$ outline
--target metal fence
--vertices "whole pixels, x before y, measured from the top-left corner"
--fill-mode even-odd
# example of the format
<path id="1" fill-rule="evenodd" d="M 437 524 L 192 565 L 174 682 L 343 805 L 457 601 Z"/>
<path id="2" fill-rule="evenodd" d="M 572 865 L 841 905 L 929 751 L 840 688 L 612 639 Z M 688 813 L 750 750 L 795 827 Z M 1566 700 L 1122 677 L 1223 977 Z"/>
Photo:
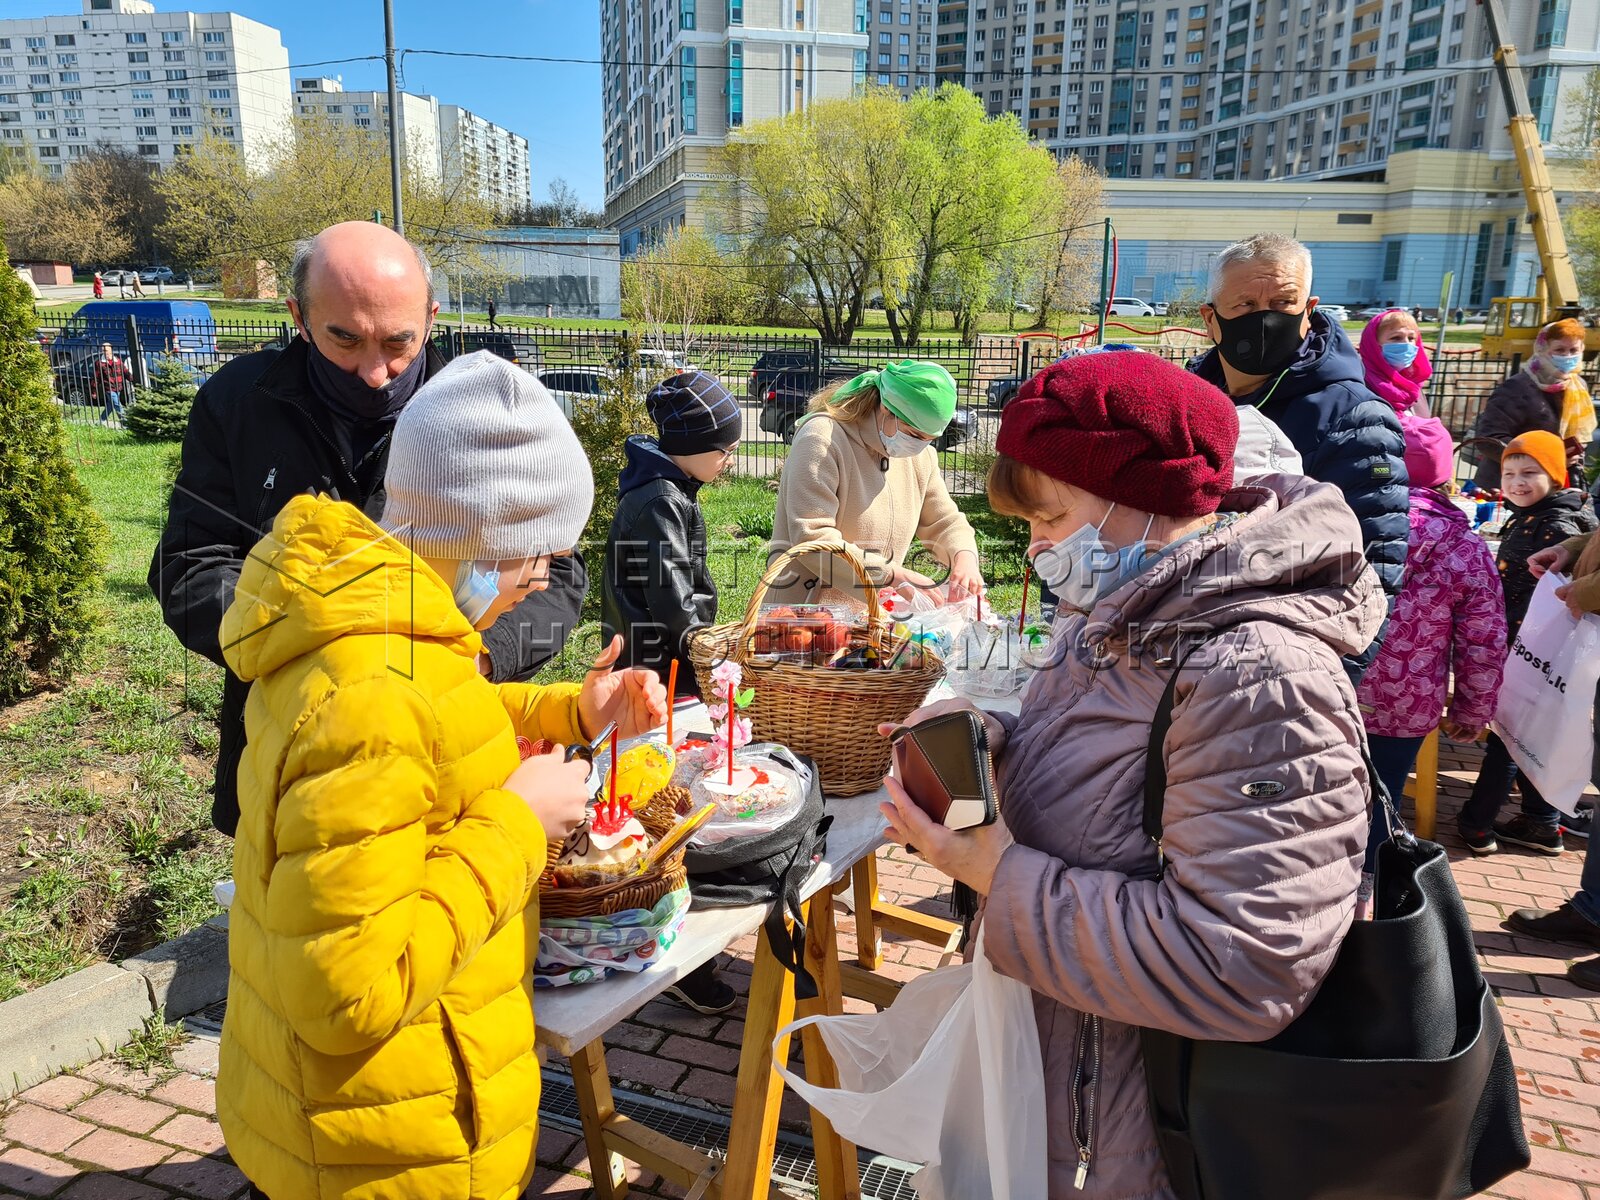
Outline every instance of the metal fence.
<path id="1" fill-rule="evenodd" d="M 795 414 L 812 392 L 835 379 L 911 355 L 945 365 L 957 383 L 960 412 L 939 458 L 953 494 L 981 494 L 1002 410 L 1022 380 L 1056 359 L 1078 339 L 1052 335 L 982 336 L 970 342 L 952 338 L 923 338 L 914 352 L 899 351 L 888 336 L 857 337 L 849 346 L 831 346 L 805 334 L 698 333 L 689 338 L 640 340 L 638 333 L 609 329 L 455 325 L 438 327 L 434 342 L 446 356 L 485 348 L 517 363 L 558 391 L 592 392 L 607 375 L 626 368 L 650 374 L 695 367 L 719 377 L 744 408 L 743 440 L 733 470 L 756 477 L 773 477 L 781 471 Z M 295 332 L 290 322 L 164 322 L 153 312 L 151 318 L 122 316 L 98 325 L 76 317 L 40 316 L 39 337 L 54 372 L 57 396 L 73 423 L 120 422 L 114 409 L 108 412 L 104 371 L 95 367 L 107 343 L 123 363 L 128 382 L 118 401 L 125 407 L 136 400 L 164 355 L 174 356 L 197 385 L 235 357 L 287 345 Z M 1429 403 L 1458 442 L 1470 435 L 1489 395 L 1518 365 L 1470 353 L 1448 353 L 1436 362 Z M 1188 344 L 1151 344 L 1143 347 L 1181 365 L 1200 348 L 1192 339 Z"/>

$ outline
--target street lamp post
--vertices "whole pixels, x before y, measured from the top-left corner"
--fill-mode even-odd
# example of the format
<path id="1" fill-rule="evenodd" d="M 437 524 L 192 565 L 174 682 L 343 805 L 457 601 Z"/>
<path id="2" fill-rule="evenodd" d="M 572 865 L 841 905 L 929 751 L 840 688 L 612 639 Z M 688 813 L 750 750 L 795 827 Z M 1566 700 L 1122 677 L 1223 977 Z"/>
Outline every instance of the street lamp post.
<path id="1" fill-rule="evenodd" d="M 395 231 L 404 237 L 405 229 L 402 195 L 402 168 L 400 130 L 401 113 L 397 81 L 393 7 L 392 0 L 384 0 L 385 54 L 389 111 L 389 136 L 392 200 Z"/>
<path id="2" fill-rule="evenodd" d="M 1298 224 L 1300 215 L 1304 208 L 1314 197 L 1310 196 L 1306 196 L 1297 207 L 1293 228 L 1292 237 L 1298 239 Z"/>

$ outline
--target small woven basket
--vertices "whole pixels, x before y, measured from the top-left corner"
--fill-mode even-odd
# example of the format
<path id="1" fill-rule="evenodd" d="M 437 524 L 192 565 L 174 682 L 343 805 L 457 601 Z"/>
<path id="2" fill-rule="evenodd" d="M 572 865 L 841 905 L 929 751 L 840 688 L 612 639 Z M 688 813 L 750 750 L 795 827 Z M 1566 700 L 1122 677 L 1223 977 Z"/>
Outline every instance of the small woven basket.
<path id="1" fill-rule="evenodd" d="M 562 847 L 553 843 L 550 847 L 546 871 L 539 880 L 539 909 L 541 917 L 569 919 L 609 915 L 632 909 L 650 909 L 667 893 L 686 886 L 688 879 L 683 863 L 686 844 L 668 855 L 648 872 L 590 886 L 556 886 L 554 868 Z M 669 832 L 689 806 L 688 792 L 680 787 L 667 787 L 657 794 L 644 809 L 635 814 L 652 839 L 659 840 Z"/>
<path id="2" fill-rule="evenodd" d="M 755 695 L 748 712 L 756 741 L 777 742 L 816 761 L 826 794 L 846 798 L 876 789 L 889 769 L 890 743 L 876 731 L 880 722 L 899 722 L 917 708 L 945 673 L 939 657 L 919 647 L 905 665 L 890 669 L 841 669 L 815 664 L 770 661 L 752 651 L 752 639 L 767 591 L 792 560 L 807 554 L 830 553 L 846 559 L 860 582 L 867 598 L 867 628 L 852 632 L 852 647 L 869 646 L 881 655 L 886 621 L 865 565 L 853 548 L 838 540 L 816 540 L 797 545 L 779 555 L 770 565 L 751 596 L 744 619 L 701 628 L 690 637 L 690 656 L 704 697 L 712 695 L 710 670 L 724 660 L 738 661 Z"/>

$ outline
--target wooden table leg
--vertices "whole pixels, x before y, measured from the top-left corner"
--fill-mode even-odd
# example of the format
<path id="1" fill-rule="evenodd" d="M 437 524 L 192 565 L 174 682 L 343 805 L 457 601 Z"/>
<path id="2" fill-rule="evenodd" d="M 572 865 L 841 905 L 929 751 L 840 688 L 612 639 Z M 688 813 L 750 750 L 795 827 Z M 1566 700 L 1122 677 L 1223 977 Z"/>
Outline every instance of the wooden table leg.
<path id="1" fill-rule="evenodd" d="M 808 906 L 806 936 L 806 962 L 819 987 L 818 998 L 797 1003 L 797 1014 L 803 1016 L 841 1014 L 843 998 L 831 893 L 815 897 Z M 838 1135 L 824 1115 L 812 1108 L 812 1129 L 818 1186 L 818 1200 L 858 1200 L 861 1194 L 856 1147 Z M 820 1032 L 813 1026 L 801 1031 L 808 1081 L 822 1088 L 838 1087 L 837 1070 Z"/>
<path id="2" fill-rule="evenodd" d="M 877 927 L 875 909 L 879 902 L 879 893 L 876 868 L 876 854 L 872 853 L 859 860 L 852 869 L 852 879 L 854 891 L 854 916 L 858 949 L 857 960 L 861 967 L 870 971 L 879 971 L 883 963 L 882 939 Z"/>
<path id="3" fill-rule="evenodd" d="M 624 1160 L 607 1148 L 604 1135 L 606 1127 L 616 1116 L 613 1095 L 605 1062 L 603 1042 L 597 1040 L 578 1050 L 571 1059 L 574 1086 L 597 1200 L 626 1200 L 629 1194 Z"/>
<path id="4" fill-rule="evenodd" d="M 772 1065 L 774 1055 L 787 1057 L 789 1039 L 774 1047 L 776 1032 L 793 1021 L 795 1006 L 793 978 L 778 962 L 764 930 L 759 939 L 748 1000 L 729 1139 L 726 1167 L 720 1182 L 723 1200 L 752 1200 L 769 1195 L 783 1085 Z"/>

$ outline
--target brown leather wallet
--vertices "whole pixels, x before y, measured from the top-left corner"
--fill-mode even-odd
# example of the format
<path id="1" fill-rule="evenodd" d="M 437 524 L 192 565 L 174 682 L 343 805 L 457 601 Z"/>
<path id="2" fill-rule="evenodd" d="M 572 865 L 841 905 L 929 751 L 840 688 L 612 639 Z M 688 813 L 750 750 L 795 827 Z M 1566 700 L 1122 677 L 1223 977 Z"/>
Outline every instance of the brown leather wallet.
<path id="1" fill-rule="evenodd" d="M 992 758 L 988 747 L 987 728 L 981 715 L 970 710 L 961 710 L 898 729 L 892 736 L 895 774 L 913 801 L 933 820 L 954 831 L 992 824 L 999 816 Z"/>

